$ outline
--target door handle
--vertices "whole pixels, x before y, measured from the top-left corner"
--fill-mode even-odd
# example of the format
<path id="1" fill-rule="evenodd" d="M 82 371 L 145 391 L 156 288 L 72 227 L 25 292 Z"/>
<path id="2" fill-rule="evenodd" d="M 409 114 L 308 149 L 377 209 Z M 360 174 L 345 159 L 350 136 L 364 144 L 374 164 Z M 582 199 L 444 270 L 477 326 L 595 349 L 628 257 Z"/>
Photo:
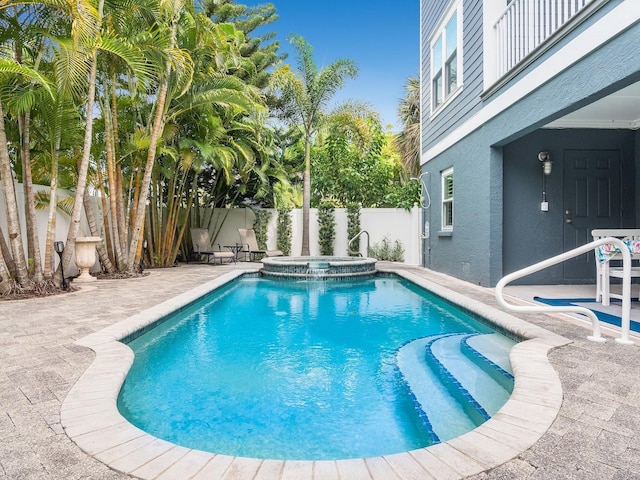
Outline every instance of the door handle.
<path id="1" fill-rule="evenodd" d="M 570 224 L 572 223 L 572 220 L 570 218 L 566 218 L 565 221 L 565 223 Z"/>

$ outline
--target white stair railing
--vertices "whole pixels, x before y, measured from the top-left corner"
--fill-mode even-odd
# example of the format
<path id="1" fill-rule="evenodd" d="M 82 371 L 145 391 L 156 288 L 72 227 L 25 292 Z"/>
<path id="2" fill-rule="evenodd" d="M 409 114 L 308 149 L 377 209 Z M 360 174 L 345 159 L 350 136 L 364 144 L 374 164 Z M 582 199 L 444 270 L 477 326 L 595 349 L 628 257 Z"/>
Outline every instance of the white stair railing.
<path id="1" fill-rule="evenodd" d="M 623 261 L 622 314 L 621 327 L 621 336 L 614 341 L 628 346 L 635 343 L 629 339 L 630 327 L 631 295 L 631 255 L 627 246 L 622 240 L 612 237 L 606 237 L 595 241 L 514 272 L 502 278 L 495 287 L 496 302 L 502 307 L 508 310 L 523 313 L 570 312 L 584 315 L 592 321 L 593 333 L 588 339 L 597 342 L 605 342 L 601 335 L 600 322 L 595 313 L 586 307 L 574 306 L 554 306 L 544 305 L 526 306 L 507 303 L 504 297 L 503 289 L 510 282 L 591 251 L 602 245 L 613 244 L 620 250 Z"/>

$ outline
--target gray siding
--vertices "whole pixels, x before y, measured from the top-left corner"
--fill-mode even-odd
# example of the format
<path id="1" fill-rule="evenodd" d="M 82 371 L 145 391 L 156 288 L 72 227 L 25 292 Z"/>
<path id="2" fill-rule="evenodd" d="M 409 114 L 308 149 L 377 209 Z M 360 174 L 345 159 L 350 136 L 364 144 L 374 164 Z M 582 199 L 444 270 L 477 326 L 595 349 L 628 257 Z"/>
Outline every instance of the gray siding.
<path id="1" fill-rule="evenodd" d="M 558 237 L 562 236 L 562 220 L 539 230 L 526 215 L 518 221 L 518 210 L 506 210 L 503 229 L 503 195 L 516 198 L 527 193 L 529 177 L 507 167 L 504 174 L 509 176 L 510 185 L 504 185 L 503 168 L 504 148 L 511 148 L 515 141 L 537 130 L 546 123 L 623 87 L 640 80 L 640 24 L 636 24 L 599 49 L 575 64 L 491 120 L 440 155 L 424 165 L 423 172 L 428 173 L 427 181 L 432 199 L 432 206 L 426 213 L 426 220 L 430 222 L 431 235 L 427 243 L 427 257 L 425 266 L 485 286 L 495 285 L 505 272 L 520 265 L 526 257 L 534 263 L 540 255 L 557 253 Z M 440 171 L 451 166 L 455 168 L 454 185 L 454 229 L 452 233 L 440 234 Z M 633 131 L 631 138 L 622 134 L 626 158 L 633 158 L 635 172 L 640 161 L 638 133 Z M 562 149 L 579 140 L 583 135 L 592 136 L 595 142 L 600 140 L 591 133 L 573 132 L 565 138 L 565 131 L 557 131 L 553 148 Z M 514 235 L 526 237 L 533 249 L 527 254 L 512 251 L 513 246 L 503 247 L 505 242 L 518 242 Z M 638 192 L 624 192 L 626 197 L 639 198 Z M 535 188 L 536 204 L 540 202 L 539 186 Z M 628 218 L 636 218 L 636 213 L 631 205 Z M 527 168 L 538 169 L 534 156 L 533 165 L 527 163 Z M 552 182 L 559 181 L 560 175 L 551 175 Z M 611 133 L 601 141 L 611 143 Z M 547 280 L 556 281 L 559 277 L 551 275 Z M 562 171 L 562 166 L 556 165 L 553 170 Z M 539 172 L 533 176 L 539 180 Z M 628 171 L 631 178 L 636 174 Z"/>
<path id="2" fill-rule="evenodd" d="M 430 238 L 426 241 L 429 254 L 425 266 L 432 269 L 481 285 L 488 285 L 490 271 L 496 267 L 491 265 L 496 259 L 490 247 L 494 241 L 493 230 L 501 232 L 502 212 L 494 213 L 495 203 L 500 204 L 500 199 L 495 197 L 497 192 L 501 196 L 501 190 L 494 190 L 491 186 L 502 183 L 502 165 L 500 156 L 496 159 L 493 151 L 484 145 L 484 139 L 479 135 L 464 142 L 460 142 L 427 164 L 429 190 L 433 204 L 426 214 L 426 220 L 430 222 Z M 454 226 L 452 232 L 441 232 L 441 191 L 440 172 L 449 167 L 454 167 Z"/>
<path id="3" fill-rule="evenodd" d="M 441 137 L 453 129 L 466 119 L 481 106 L 480 96 L 483 88 L 482 53 L 483 44 L 482 39 L 482 3 L 475 0 L 463 0 L 463 90 L 454 100 L 431 118 L 430 99 L 431 84 L 430 79 L 430 39 L 435 27 L 440 20 L 450 2 L 437 1 L 433 2 L 423 0 L 422 39 L 423 44 L 422 61 L 422 74 L 424 82 L 422 110 L 423 127 L 422 144 L 422 150 L 426 149 Z"/>
<path id="4" fill-rule="evenodd" d="M 421 111 L 423 135 L 422 145 L 424 143 L 425 131 L 428 125 L 430 114 L 431 89 L 430 80 L 430 61 L 431 57 L 430 48 L 430 39 L 437 24 L 443 15 L 448 5 L 449 0 L 421 0 L 421 42 L 422 46 L 421 57 L 421 76 L 423 81 Z"/>
<path id="5" fill-rule="evenodd" d="M 636 224 L 634 199 L 635 181 L 634 132 L 629 130 L 606 130 L 574 129 L 552 130 L 541 129 L 504 146 L 504 199 L 503 204 L 504 226 L 503 270 L 507 274 L 563 252 L 563 219 L 563 170 L 561 160 L 565 150 L 617 150 L 621 155 L 623 216 L 619 228 L 633 228 Z M 536 155 L 543 148 L 550 153 L 555 162 L 551 175 L 546 177 L 547 183 L 546 188 L 550 211 L 541 213 L 540 208 L 542 186 L 540 165 Z M 524 279 L 521 283 L 532 284 L 550 284 L 563 283 L 563 267 L 561 263 Z M 582 280 L 591 282 L 595 280 L 595 276 Z"/>

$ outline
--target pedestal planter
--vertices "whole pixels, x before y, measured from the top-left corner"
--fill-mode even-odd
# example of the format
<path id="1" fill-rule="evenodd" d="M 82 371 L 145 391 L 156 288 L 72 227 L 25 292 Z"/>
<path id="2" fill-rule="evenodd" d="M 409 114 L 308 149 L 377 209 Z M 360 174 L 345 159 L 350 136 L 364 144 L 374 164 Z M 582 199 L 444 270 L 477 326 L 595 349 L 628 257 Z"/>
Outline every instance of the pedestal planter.
<path id="1" fill-rule="evenodd" d="M 96 246 L 102 241 L 101 237 L 76 237 L 75 242 L 75 261 L 77 266 L 80 270 L 80 275 L 74 281 L 74 283 L 94 282 L 96 278 L 90 275 L 89 271 L 96 261 Z"/>

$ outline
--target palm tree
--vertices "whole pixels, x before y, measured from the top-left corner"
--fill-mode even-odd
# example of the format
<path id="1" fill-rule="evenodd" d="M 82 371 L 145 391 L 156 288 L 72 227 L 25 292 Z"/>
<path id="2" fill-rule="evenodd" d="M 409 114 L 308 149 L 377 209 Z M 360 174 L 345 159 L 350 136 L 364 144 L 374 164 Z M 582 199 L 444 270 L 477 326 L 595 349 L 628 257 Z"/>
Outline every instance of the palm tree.
<path id="1" fill-rule="evenodd" d="M 419 175 L 420 171 L 420 85 L 418 77 L 409 77 L 405 86 L 405 96 L 401 101 L 397 111 L 403 125 L 403 129 L 400 133 L 396 135 L 395 142 L 401 154 L 402 162 L 406 170 L 413 176 Z"/>
<path id="2" fill-rule="evenodd" d="M 293 36 L 288 39 L 297 51 L 298 74 L 291 71 L 289 65 L 285 65 L 277 69 L 273 74 L 271 84 L 279 98 L 279 105 L 280 117 L 290 124 L 296 126 L 302 130 L 304 142 L 303 207 L 302 256 L 309 256 L 309 221 L 311 190 L 310 174 L 311 166 L 311 147 L 313 138 L 324 119 L 324 109 L 339 89 L 343 87 L 346 79 L 355 77 L 358 71 L 354 62 L 348 59 L 337 60 L 319 71 L 314 61 L 312 48 L 301 36 Z"/>
<path id="3" fill-rule="evenodd" d="M 264 186 L 282 174 L 268 150 L 269 134 L 257 114 L 266 110 L 262 89 L 270 65 L 277 59 L 277 43 L 262 47 L 263 38 L 247 39 L 243 30 L 230 24 L 219 24 L 195 9 L 193 0 L 119 0 L 113 3 L 102 0 L 34 0 L 25 3 L 33 8 L 34 45 L 45 45 L 39 72 L 34 66 L 37 48 L 25 49 L 24 64 L 0 58 L 0 71 L 15 75 L 31 69 L 41 79 L 28 77 L 22 84 L 23 98 L 32 100 L 25 110 L 13 106 L 18 95 L 0 96 L 0 108 L 11 109 L 11 116 L 0 118 L 0 135 L 7 117 L 11 145 L 17 145 L 16 113 L 26 112 L 22 126 L 24 159 L 30 155 L 34 168 L 48 162 L 44 179 L 52 182 L 51 211 L 55 213 L 58 158 L 73 158 L 76 186 L 63 263 L 69 263 L 84 210 L 93 233 L 95 229 L 86 200 L 92 169 L 96 167 L 96 187 L 111 201 L 110 209 L 103 203 L 106 232 L 108 236 L 106 258 L 119 259 L 119 268 L 130 270 L 139 257 L 148 194 L 157 159 L 180 158 L 180 166 L 189 165 L 189 157 L 197 157 L 192 174 L 183 179 L 196 179 L 201 165 L 222 174 L 218 199 L 266 194 Z M 18 216 L 11 213 L 8 228 L 11 246 L 0 260 L 0 275 L 9 271 L 20 283 L 28 281 L 27 263 L 16 247 L 20 245 Z M 0 42 L 7 53 L 26 38 L 4 27 L 12 6 L 25 4 L 18 0 L 0 1 Z M 251 11 L 246 20 L 233 17 L 233 23 L 250 31 L 275 18 L 273 5 Z M 0 139 L 0 162 L 2 182 L 10 182 L 14 178 L 7 140 Z M 72 138 L 64 120 L 83 124 L 84 140 Z M 174 125 L 181 129 L 178 144 L 167 141 Z M 41 81 L 48 81 L 51 99 L 42 99 Z M 189 191 L 176 183 L 176 190 L 197 196 L 201 190 Z M 60 20 L 55 29 L 45 27 L 49 21 Z M 48 235 L 47 254 L 53 243 Z M 174 210 L 172 220 L 175 224 L 178 210 Z M 29 130 L 33 137 L 28 151 Z M 175 255 L 172 245 L 167 258 Z M 7 186 L 5 194 L 15 196 Z M 138 146 L 128 148 L 138 138 Z M 53 232 L 52 219 L 47 230 Z"/>
<path id="4" fill-rule="evenodd" d="M 42 17 L 42 12 L 30 5 L 23 6 L 16 2 L 7 2 L 0 4 L 0 24 L 2 32 L 0 39 L 4 52 L 12 52 L 11 58 L 5 57 L 1 59 L 0 70 L 6 74 L 3 84 L 2 102 L 17 120 L 19 138 L 14 140 L 19 147 L 20 165 L 16 164 L 16 173 L 21 166 L 21 172 L 25 198 L 25 216 L 27 231 L 27 244 L 31 269 L 27 265 L 22 245 L 22 235 L 18 221 L 13 186 L 13 177 L 7 145 L 4 110 L 0 107 L 0 126 L 2 130 L 0 141 L 0 161 L 7 204 L 8 227 L 11 247 L 11 259 L 7 259 L 14 263 L 15 278 L 20 286 L 24 288 L 31 285 L 31 280 L 40 283 L 43 279 L 43 271 L 35 223 L 35 203 L 32 189 L 30 139 L 31 110 L 37 96 L 36 92 L 44 83 L 47 91 L 46 96 L 52 95 L 48 80 L 38 72 L 44 48 L 42 37 L 42 30 L 52 30 L 52 22 L 45 26 L 37 23 Z M 44 14 L 44 17 L 51 21 L 52 16 Z"/>
<path id="5" fill-rule="evenodd" d="M 29 287 L 32 283 L 28 273 L 28 267 L 24 253 L 22 236 L 18 214 L 17 200 L 14 185 L 14 173 L 12 169 L 5 128 L 3 104 L 0 98 L 0 175 L 7 212 L 7 222 L 12 258 L 15 263 L 16 271 L 15 279 L 21 287 Z M 52 94 L 49 82 L 34 69 L 16 62 L 14 59 L 2 58 L 0 62 L 0 71 L 15 76 L 21 76 L 45 87 L 48 93 Z M 0 264 L 0 270 L 5 266 Z"/>
<path id="6" fill-rule="evenodd" d="M 193 21 L 193 4 L 188 0 L 170 0 L 165 2 L 160 2 L 158 21 L 167 41 L 162 53 L 164 58 L 159 71 L 159 82 L 155 97 L 155 110 L 149 140 L 149 145 L 137 202 L 133 207 L 135 211 L 132 220 L 132 227 L 127 264 L 128 270 L 133 270 L 136 260 L 140 254 L 139 248 L 145 216 L 147 199 L 152 177 L 152 172 L 156 157 L 156 150 L 166 122 L 166 115 L 172 96 L 178 97 L 185 93 L 191 83 L 193 72 L 193 63 L 189 53 L 181 49 L 178 43 L 178 24 L 184 14 L 189 22 Z"/>

